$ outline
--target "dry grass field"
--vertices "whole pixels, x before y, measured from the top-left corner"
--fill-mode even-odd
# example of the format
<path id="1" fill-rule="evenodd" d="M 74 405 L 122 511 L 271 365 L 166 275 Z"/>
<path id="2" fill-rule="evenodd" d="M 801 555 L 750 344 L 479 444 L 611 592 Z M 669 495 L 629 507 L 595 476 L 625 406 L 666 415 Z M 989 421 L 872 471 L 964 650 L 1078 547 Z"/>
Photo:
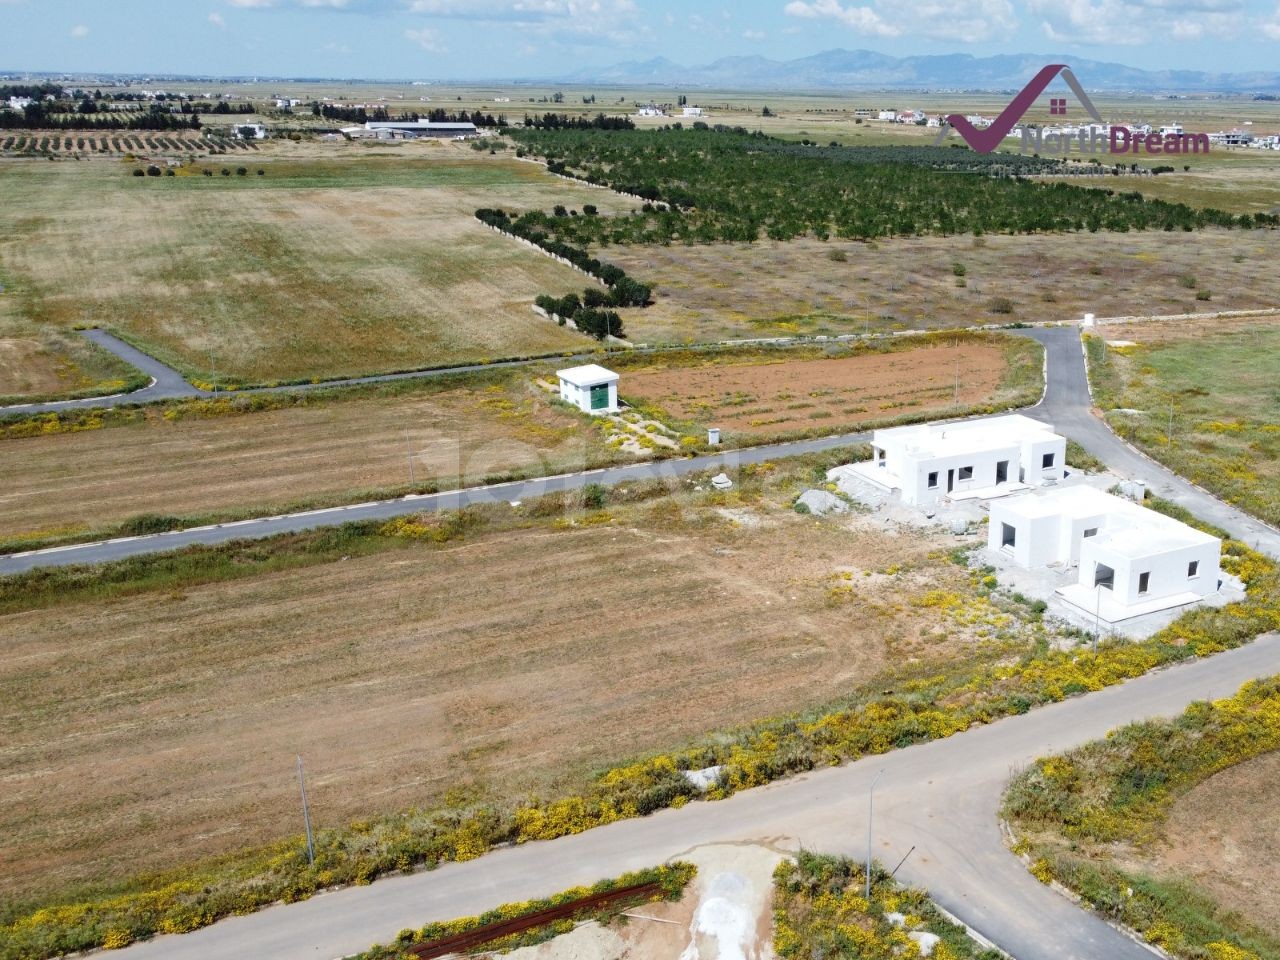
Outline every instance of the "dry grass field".
<path id="1" fill-rule="evenodd" d="M 1210 231 L 1188 234 L 1106 234 L 914 238 L 864 244 L 810 240 L 643 248 L 611 246 L 604 254 L 632 274 L 656 285 L 655 306 L 625 312 L 628 335 L 637 342 L 680 342 L 796 334 L 833 335 L 901 329 L 954 327 L 1015 321 L 1078 320 L 1086 311 L 1101 316 L 1190 312 L 1271 307 L 1280 299 L 1280 277 L 1271 267 L 1274 233 Z M 992 312 L 995 299 L 1008 298 L 1010 313 Z M 1209 290 L 1209 301 L 1196 299 L 1200 290 Z"/>
<path id="2" fill-rule="evenodd" d="M 0 303 L 0 339 L 36 340 L 49 354 L 56 378 L 58 335 L 79 324 L 117 328 L 153 354 L 204 380 L 215 374 L 224 382 L 320 378 L 582 347 L 588 341 L 533 314 L 530 304 L 538 293 L 565 294 L 591 283 L 581 274 L 487 229 L 471 216 L 477 207 L 540 208 L 594 202 L 604 212 L 626 209 L 632 202 L 604 189 L 583 187 L 549 175 L 540 166 L 450 143 L 415 143 L 386 146 L 282 143 L 243 158 L 214 158 L 169 177 L 131 177 L 131 165 L 103 158 L 79 163 L 13 159 L 0 164 Z M 221 176 L 219 168 L 246 164 L 248 176 Z M 0 395 L 19 393 L 23 383 L 0 381 Z"/>
<path id="3" fill-rule="evenodd" d="M 1227 910 L 1237 912 L 1262 930 L 1280 931 L 1280 811 L 1275 801 L 1280 784 L 1280 754 L 1270 753 L 1228 768 L 1200 784 L 1174 804 L 1167 822 L 1164 841 L 1152 865 L 1162 875 L 1192 882 Z"/>
<path id="4" fill-rule="evenodd" d="M 312 817 L 322 826 L 429 803 L 465 785 L 505 800 L 574 787 L 601 765 L 741 722 L 824 701 L 893 672 L 936 669 L 942 661 L 972 655 L 988 628 L 952 622 L 920 598 L 941 589 L 972 597 L 969 577 L 923 536 L 856 515 L 825 524 L 793 513 L 784 494 L 762 501 L 690 492 L 674 498 L 610 508 L 612 520 L 569 528 L 548 520 L 439 547 L 418 543 L 299 570 L 177 590 L 163 589 L 89 606 L 77 602 L 0 617 L 8 653 L 0 667 L 0 708 L 5 734 L 0 752 L 0 858 L 5 863 L 0 894 L 7 897 L 127 876 L 299 832 L 293 755 L 301 752 L 309 767 Z"/>
<path id="5" fill-rule="evenodd" d="M 407 486 L 411 454 L 415 481 L 455 487 L 521 468 L 547 474 L 579 469 L 601 452 L 601 433 L 585 429 L 578 416 L 548 404 L 545 395 L 520 378 L 500 378 L 488 388 L 420 389 L 386 397 L 370 397 L 210 418 L 167 419 L 160 410 L 148 410 L 143 422 L 104 429 L 9 440 L 0 447 L 0 542 L 76 535 L 144 514 L 184 516 L 245 510 L 268 512 L 311 498 L 358 496 L 361 492 Z"/>
<path id="6" fill-rule="evenodd" d="M 661 409 L 680 421 L 717 426 L 732 433 L 767 434 L 837 425 L 850 426 L 938 409 L 977 405 L 994 399 L 1010 365 L 1002 348 L 993 344 L 967 343 L 954 346 L 936 346 L 895 353 L 753 364 L 729 364 L 629 373 L 623 386 L 623 396 Z"/>
<path id="7" fill-rule="evenodd" d="M 1273 524 L 1280 523 L 1280 391 L 1280 316 L 1182 322 L 1152 322 L 1103 326 L 1098 332 L 1111 346 L 1103 354 L 1101 338 L 1090 344 L 1091 369 L 1097 403 L 1106 411 L 1111 426 L 1164 464 L 1235 504 Z"/>

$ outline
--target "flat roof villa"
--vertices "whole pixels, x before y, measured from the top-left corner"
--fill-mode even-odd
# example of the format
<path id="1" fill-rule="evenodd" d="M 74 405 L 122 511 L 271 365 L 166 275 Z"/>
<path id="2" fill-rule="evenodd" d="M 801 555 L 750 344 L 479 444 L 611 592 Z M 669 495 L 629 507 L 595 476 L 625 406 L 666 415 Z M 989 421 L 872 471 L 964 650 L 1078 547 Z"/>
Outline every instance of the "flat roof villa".
<path id="1" fill-rule="evenodd" d="M 1046 425 L 1021 414 L 986 419 L 942 424 L 923 424 L 874 431 L 871 443 L 873 454 L 871 461 L 836 468 L 893 493 L 909 504 L 926 507 L 945 499 L 983 499 L 1001 496 L 1060 481 L 1065 475 L 1066 440 Z"/>
<path id="2" fill-rule="evenodd" d="M 1109 623 L 1197 603 L 1219 592 L 1221 540 L 1126 499 L 1084 485 L 1034 492 L 991 504 L 988 549 L 1003 554 L 1023 568 L 1052 567 L 1077 570 L 1077 581 L 1055 590 L 1069 605 Z"/>
<path id="3" fill-rule="evenodd" d="M 617 387 L 620 378 L 618 374 L 596 364 L 587 364 L 557 371 L 560 398 L 587 413 L 596 414 L 616 413 L 619 409 Z"/>

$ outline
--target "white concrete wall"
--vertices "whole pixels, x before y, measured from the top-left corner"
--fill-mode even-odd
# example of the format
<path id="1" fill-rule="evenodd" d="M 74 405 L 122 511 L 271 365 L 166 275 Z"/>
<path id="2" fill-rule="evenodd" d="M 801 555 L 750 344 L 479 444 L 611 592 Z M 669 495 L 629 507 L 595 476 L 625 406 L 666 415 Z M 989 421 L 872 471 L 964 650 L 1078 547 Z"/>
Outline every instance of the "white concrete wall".
<path id="1" fill-rule="evenodd" d="M 1017 480 L 1019 451 L 1016 444 L 1005 449 L 938 457 L 922 457 L 909 453 L 903 454 L 896 467 L 890 452 L 889 470 L 897 473 L 902 485 L 902 497 L 905 502 L 918 506 L 933 505 L 948 494 L 947 471 L 955 470 L 952 493 L 992 487 L 996 485 L 996 466 L 999 461 L 1009 460 L 1009 483 Z M 960 470 L 966 467 L 972 467 L 972 477 L 967 480 L 960 480 Z M 933 471 L 938 474 L 936 489 L 928 487 L 928 477 Z"/>
<path id="2" fill-rule="evenodd" d="M 1080 584 L 1093 589 L 1096 564 L 1100 562 L 1115 569 L 1114 599 L 1125 604 L 1133 604 L 1189 592 L 1204 597 L 1217 592 L 1220 573 L 1220 547 L 1216 542 L 1179 548 L 1148 556 L 1132 557 L 1122 555 L 1106 544 L 1087 540 L 1082 544 L 1079 577 Z M 1140 576 L 1144 571 L 1150 574 L 1147 593 L 1139 593 Z M 1187 577 L 1188 565 L 1194 561 L 1199 564 L 1196 578 Z"/>
<path id="3" fill-rule="evenodd" d="M 563 401 L 575 406 L 584 412 L 593 414 L 618 413 L 619 407 L 616 381 L 609 384 L 609 405 L 605 408 L 593 410 L 591 406 L 591 387 L 579 387 L 560 379 L 560 396 Z"/>
<path id="4" fill-rule="evenodd" d="M 1040 441 L 1025 441 L 1021 446 L 1021 463 L 1024 482 L 1036 486 L 1040 486 L 1046 483 L 1060 481 L 1065 475 L 1065 460 L 1066 440 L 1062 437 L 1053 437 Z M 1053 456 L 1052 466 L 1047 468 L 1043 467 L 1043 457 L 1048 454 Z"/>
<path id="5" fill-rule="evenodd" d="M 989 521 L 988 547 L 993 551 L 1003 551 L 1022 567 L 1031 568 L 1061 561 L 1065 551 L 1061 536 L 1061 524 L 1056 516 L 1028 517 L 1012 512 L 1000 501 L 993 501 Z M 1011 550 L 1003 546 L 1003 528 L 1005 524 L 1013 526 L 1015 534 L 1015 543 Z"/>

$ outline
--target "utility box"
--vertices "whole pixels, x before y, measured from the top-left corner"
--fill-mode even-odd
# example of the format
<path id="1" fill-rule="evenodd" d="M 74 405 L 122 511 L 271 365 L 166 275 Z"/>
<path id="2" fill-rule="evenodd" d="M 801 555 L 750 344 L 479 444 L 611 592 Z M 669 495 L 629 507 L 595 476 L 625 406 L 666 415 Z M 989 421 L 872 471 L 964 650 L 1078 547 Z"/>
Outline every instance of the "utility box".
<path id="1" fill-rule="evenodd" d="M 709 445 L 719 445 L 720 441 L 720 428 L 709 428 L 707 432 L 707 441 Z"/>

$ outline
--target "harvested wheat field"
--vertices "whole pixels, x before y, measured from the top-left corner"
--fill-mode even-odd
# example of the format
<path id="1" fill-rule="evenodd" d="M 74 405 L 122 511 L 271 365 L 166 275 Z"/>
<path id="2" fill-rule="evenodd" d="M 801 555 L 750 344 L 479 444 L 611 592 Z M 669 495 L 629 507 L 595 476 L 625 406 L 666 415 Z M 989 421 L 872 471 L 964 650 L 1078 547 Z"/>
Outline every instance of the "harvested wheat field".
<path id="1" fill-rule="evenodd" d="M 472 216 L 477 208 L 496 205 L 520 209 L 596 203 L 604 213 L 625 210 L 633 201 L 548 175 L 540 166 L 440 142 L 404 152 L 336 148 L 328 155 L 271 147 L 254 155 L 249 176 L 219 176 L 219 161 L 183 168 L 175 177 L 133 178 L 125 165 L 98 160 L 77 164 L 15 159 L 0 164 L 0 277 L 8 289 L 0 298 L 0 337 L 45 340 L 78 324 L 115 328 L 158 357 L 200 380 L 239 383 L 334 377 L 579 348 L 591 342 L 532 313 L 537 294 L 562 295 L 593 283 L 583 274 L 485 227 Z M 0 395 L 17 394 L 19 385 L 0 381 Z M 85 269 L 85 250 L 94 250 L 92 269 Z"/>
<path id="2" fill-rule="evenodd" d="M 136 423 L 89 431 L 7 440 L 0 443 L 0 542 L 72 536 L 143 515 L 183 517 L 239 512 L 260 515 L 328 498 L 349 500 L 369 492 L 408 487 L 411 469 L 414 482 L 450 487 L 482 482 L 485 477 L 525 469 L 541 474 L 578 470 L 601 455 L 602 442 L 597 431 L 583 431 L 578 416 L 549 404 L 540 391 L 516 377 L 494 372 L 487 387 L 440 389 L 428 383 L 415 389 L 391 388 L 391 396 L 322 400 L 281 409 L 236 413 L 233 400 L 191 402 L 165 411 L 155 407 L 138 413 Z"/>
<path id="3" fill-rule="evenodd" d="M 1003 347 L 985 342 L 835 358 L 718 365 L 628 373 L 622 385 L 625 398 L 658 407 L 680 421 L 718 427 L 733 433 L 757 434 L 849 426 L 957 407 L 971 407 L 994 400 L 1009 370 L 1009 361 Z"/>
<path id="4" fill-rule="evenodd" d="M 1226 912 L 1237 912 L 1262 930 L 1280 931 L 1280 811 L 1275 803 L 1280 784 L 1280 753 L 1269 753 L 1221 771 L 1175 802 L 1167 821 L 1164 841 L 1154 867 L 1165 876 L 1190 881 L 1220 904 Z"/>
<path id="5" fill-rule="evenodd" d="M 733 724 L 830 699 L 894 670 L 933 670 L 944 660 L 971 655 L 987 629 L 952 623 L 921 597 L 943 588 L 971 598 L 968 572 L 939 557 L 928 538 L 858 517 L 823 525 L 776 506 L 720 505 L 689 496 L 618 508 L 612 522 L 562 530 L 549 520 L 440 547 L 416 542 L 339 562 L 197 587 L 157 590 L 90 606 L 79 601 L 0 617 L 7 654 L 0 668 L 0 712 L 6 733 L 0 751 L 0 896 L 55 892 L 88 880 L 104 882 L 299 832 L 294 755 L 307 760 L 312 817 L 320 827 L 436 801 L 450 788 L 471 785 L 505 801 L 576 785 L 599 766 Z"/>
<path id="6" fill-rule="evenodd" d="M 1208 230 L 1193 233 L 952 236 L 883 240 L 870 244 L 813 240 L 659 247 L 612 246 L 599 253 L 641 280 L 655 284 L 655 306 L 624 312 L 629 337 L 638 342 L 683 342 L 796 334 L 830 335 L 910 329 L 942 329 L 994 323 L 1078 320 L 1086 311 L 1101 317 L 1266 308 L 1280 300 L 1280 276 L 1270 267 L 1276 236 L 1273 232 Z"/>

